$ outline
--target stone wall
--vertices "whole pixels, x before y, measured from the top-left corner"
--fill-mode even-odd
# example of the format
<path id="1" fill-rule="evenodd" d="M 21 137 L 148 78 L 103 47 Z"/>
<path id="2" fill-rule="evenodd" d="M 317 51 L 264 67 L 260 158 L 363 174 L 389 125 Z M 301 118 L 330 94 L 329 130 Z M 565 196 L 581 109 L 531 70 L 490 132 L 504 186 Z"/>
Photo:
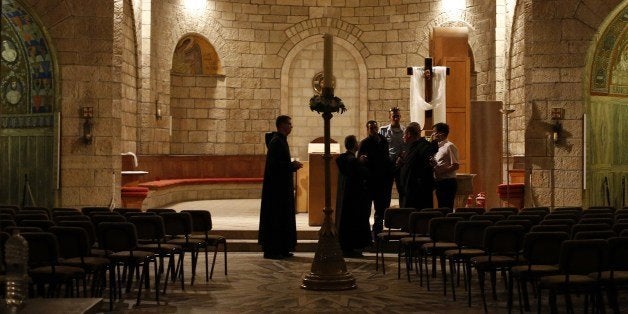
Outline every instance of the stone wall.
<path id="1" fill-rule="evenodd" d="M 531 0 L 529 3 L 531 11 L 526 20 L 526 58 L 526 99 L 525 144 L 526 166 L 532 174 L 530 183 L 532 188 L 530 199 L 536 204 L 556 206 L 582 205 L 583 183 L 583 128 L 584 96 L 583 75 L 587 51 L 591 48 L 593 37 L 599 26 L 608 15 L 621 1 L 612 0 L 590 4 L 586 1 L 561 0 L 557 1 Z M 554 143 L 551 139 L 551 108 L 564 108 L 565 116 L 561 122 L 564 130 L 558 142 Z"/>
<path id="2" fill-rule="evenodd" d="M 138 68 L 136 55 L 137 49 L 136 41 L 135 24 L 132 5 L 129 0 L 125 0 L 122 14 L 120 26 L 120 36 L 123 42 L 122 48 L 121 63 L 121 104 L 120 108 L 121 114 L 121 128 L 120 139 L 121 152 L 137 152 L 138 122 L 138 77 L 137 72 Z"/>

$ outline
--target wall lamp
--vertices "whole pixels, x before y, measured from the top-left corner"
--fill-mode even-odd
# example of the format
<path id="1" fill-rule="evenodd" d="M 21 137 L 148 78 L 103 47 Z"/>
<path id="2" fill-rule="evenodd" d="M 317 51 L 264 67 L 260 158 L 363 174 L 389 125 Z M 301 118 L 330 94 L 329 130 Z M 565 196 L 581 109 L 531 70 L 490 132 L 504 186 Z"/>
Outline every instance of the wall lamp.
<path id="1" fill-rule="evenodd" d="M 156 120 L 161 120 L 162 118 L 162 113 L 161 106 L 158 101 L 158 99 L 156 99 L 155 102 L 155 116 Z"/>
<path id="2" fill-rule="evenodd" d="M 561 133 L 562 133 L 562 125 L 560 122 L 560 120 L 564 119 L 564 108 L 552 108 L 551 111 L 551 117 L 554 122 L 551 127 L 552 135 L 552 139 L 555 144 L 559 141 Z"/>
<path id="3" fill-rule="evenodd" d="M 81 110 L 81 115 L 83 119 L 85 119 L 84 123 L 83 124 L 83 133 L 82 138 L 85 144 L 91 144 L 93 139 L 93 124 L 92 120 L 93 116 L 93 107 L 82 107 Z"/>

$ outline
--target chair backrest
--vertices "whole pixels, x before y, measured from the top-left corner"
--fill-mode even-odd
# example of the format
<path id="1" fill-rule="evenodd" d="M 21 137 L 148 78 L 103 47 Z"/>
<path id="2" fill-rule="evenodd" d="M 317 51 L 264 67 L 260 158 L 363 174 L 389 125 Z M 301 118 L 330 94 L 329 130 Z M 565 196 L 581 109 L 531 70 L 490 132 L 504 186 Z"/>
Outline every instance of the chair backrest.
<path id="1" fill-rule="evenodd" d="M 14 219 L 18 224 L 23 220 L 49 220 L 49 216 L 47 214 L 39 212 L 29 213 L 21 212 L 14 215 Z"/>
<path id="2" fill-rule="evenodd" d="M 476 221 L 461 221 L 457 222 L 455 226 L 454 237 L 454 241 L 458 246 L 460 248 L 481 248 L 483 245 L 483 235 L 485 229 L 494 224 L 490 221 L 486 220 L 478 220 Z"/>
<path id="3" fill-rule="evenodd" d="M 0 213 L 5 214 L 10 214 L 12 216 L 16 214 L 16 210 L 15 210 L 11 208 L 4 208 L 0 207 Z"/>
<path id="4" fill-rule="evenodd" d="M 21 232 L 19 233 L 30 232 L 43 232 L 43 230 L 41 228 L 37 227 L 31 227 L 13 226 L 8 226 L 4 228 L 4 231 L 12 235 L 15 230 L 19 230 Z"/>
<path id="5" fill-rule="evenodd" d="M 612 230 L 601 230 L 599 231 L 581 231 L 575 234 L 573 238 L 573 239 L 577 240 L 590 239 L 606 239 L 617 236 L 616 235 Z"/>
<path id="6" fill-rule="evenodd" d="M 91 220 L 95 227 L 97 228 L 97 227 L 100 223 L 107 222 L 126 222 L 126 218 L 124 216 L 120 215 L 103 215 L 97 214 L 99 215 L 95 215 L 91 216 Z"/>
<path id="7" fill-rule="evenodd" d="M 617 209 L 615 212 L 616 215 L 623 214 L 628 214 L 628 208 L 623 208 L 621 209 Z"/>
<path id="8" fill-rule="evenodd" d="M 57 238 L 59 246 L 59 253 L 60 257 L 64 258 L 85 257 L 90 255 L 90 246 L 89 237 L 85 229 L 78 227 L 54 226 L 49 229 L 49 232 L 53 233 Z"/>
<path id="9" fill-rule="evenodd" d="M 166 235 L 174 237 L 179 236 L 186 236 L 192 233 L 192 219 L 189 213 L 164 212 L 159 214 L 163 218 L 166 232 Z"/>
<path id="10" fill-rule="evenodd" d="M 16 212 L 20 210 L 20 206 L 16 205 L 2 204 L 0 204 L 0 208 L 8 209 L 12 209 L 15 213 Z"/>
<path id="11" fill-rule="evenodd" d="M 533 225 L 531 221 L 527 220 L 503 220 L 495 223 L 496 226 L 520 226 L 524 228 L 524 232 L 528 232 L 531 228 Z"/>
<path id="12" fill-rule="evenodd" d="M 173 209 L 167 208 L 151 208 L 146 210 L 148 212 L 153 212 L 158 214 L 165 213 L 173 213 L 177 212 Z"/>
<path id="13" fill-rule="evenodd" d="M 459 217 L 466 221 L 467 221 L 473 216 L 477 215 L 475 212 L 471 211 L 469 212 L 457 212 L 449 213 L 445 216 L 448 217 Z"/>
<path id="14" fill-rule="evenodd" d="M 538 224 L 543 225 L 563 225 L 568 226 L 571 228 L 575 223 L 575 221 L 571 219 L 547 219 L 543 220 Z"/>
<path id="15" fill-rule="evenodd" d="M 623 213 L 621 214 L 615 214 L 614 217 L 615 221 L 622 220 L 620 219 L 627 220 L 628 220 L 628 213 Z"/>
<path id="16" fill-rule="evenodd" d="M 184 212 L 190 214 L 192 221 L 192 228 L 194 232 L 199 232 L 206 233 L 212 230 L 213 226 L 212 222 L 211 213 L 207 210 L 183 210 L 180 212 Z"/>
<path id="17" fill-rule="evenodd" d="M 518 213 L 518 209 L 515 207 L 492 207 L 486 212 L 509 212 L 515 214 L 513 213 Z"/>
<path id="18" fill-rule="evenodd" d="M 85 207 L 81 208 L 81 212 L 86 215 L 90 216 L 92 212 L 109 212 L 110 210 L 110 208 L 109 207 L 97 206 L 94 206 L 90 207 Z"/>
<path id="19" fill-rule="evenodd" d="M 584 210 L 584 213 L 589 213 L 587 212 L 594 213 L 612 213 L 616 212 L 616 208 L 615 207 L 607 206 L 591 206 Z"/>
<path id="20" fill-rule="evenodd" d="M 474 221 L 481 220 L 485 221 L 486 220 L 492 221 L 493 223 L 506 219 L 506 216 L 500 214 L 492 213 L 489 213 L 491 212 L 480 215 L 475 215 L 469 218 L 470 221 Z"/>
<path id="21" fill-rule="evenodd" d="M 449 208 L 445 207 L 441 207 L 437 208 L 424 208 L 419 210 L 422 211 L 436 211 L 440 212 L 445 216 L 449 213 L 453 212 L 453 210 Z"/>
<path id="22" fill-rule="evenodd" d="M 56 224 L 52 221 L 48 220 L 23 220 L 18 223 L 18 226 L 23 227 L 36 227 L 40 228 L 44 231 L 46 231 L 51 227 L 55 225 Z"/>
<path id="23" fill-rule="evenodd" d="M 618 223 L 616 222 L 612 227 L 613 231 L 617 234 L 619 235 L 624 230 L 628 229 L 628 223 Z"/>
<path id="24" fill-rule="evenodd" d="M 384 215 L 384 227 L 388 228 L 389 233 L 392 229 L 399 229 L 406 230 L 409 219 L 410 213 L 417 210 L 413 208 L 386 208 Z"/>
<path id="25" fill-rule="evenodd" d="M 562 242 L 569 239 L 569 234 L 566 232 L 529 232 L 524 236 L 523 249 L 523 255 L 529 265 L 555 265 L 559 263 L 560 251 Z"/>
<path id="26" fill-rule="evenodd" d="M 614 219 L 614 214 L 612 213 L 590 213 L 586 211 L 584 211 L 581 217 L 582 218 L 601 218 Z"/>
<path id="27" fill-rule="evenodd" d="M 478 214 L 484 214 L 485 212 L 485 208 L 481 207 L 458 207 L 460 208 L 456 208 L 454 212 L 457 213 L 468 212 L 472 212 Z"/>
<path id="28" fill-rule="evenodd" d="M 56 222 L 60 221 L 59 217 L 77 216 L 81 216 L 87 218 L 89 217 L 84 215 L 81 212 L 77 211 L 56 211 L 52 213 L 52 220 Z"/>
<path id="29" fill-rule="evenodd" d="M 1 219 L 0 222 L 0 230 L 3 230 L 7 228 L 8 227 L 16 226 L 17 225 L 15 221 L 12 219 Z"/>
<path id="30" fill-rule="evenodd" d="M 571 231 L 571 238 L 575 238 L 575 236 L 578 232 L 589 231 L 606 231 L 611 230 L 611 225 L 605 224 L 576 224 L 572 226 Z"/>
<path id="31" fill-rule="evenodd" d="M 47 265 L 55 266 L 58 262 L 59 254 L 58 242 L 55 235 L 49 232 L 21 232 L 22 238 L 23 236 L 28 243 L 29 259 L 29 264 L 31 267 L 35 267 Z"/>
<path id="32" fill-rule="evenodd" d="M 536 225 L 540 223 L 543 217 L 535 214 L 525 213 L 520 213 L 518 214 L 509 216 L 506 220 L 525 220 L 529 221 L 533 224 L 531 225 Z"/>
<path id="33" fill-rule="evenodd" d="M 568 275 L 573 274 L 587 275 L 591 273 L 598 272 L 604 269 L 607 264 L 608 247 L 608 243 L 606 240 L 596 239 L 589 239 L 585 240 L 569 240 L 563 241 L 561 248 L 559 262 L 559 268 L 561 272 Z"/>
<path id="34" fill-rule="evenodd" d="M 514 212 L 505 210 L 492 210 L 485 213 L 483 214 L 486 215 L 500 215 L 505 217 L 506 218 L 512 215 L 516 215 L 517 213 L 518 212 Z"/>
<path id="35" fill-rule="evenodd" d="M 80 214 L 80 210 L 76 208 L 72 207 L 54 207 L 51 209 L 51 213 L 53 214 L 56 212 L 60 212 L 58 211 L 65 212 L 79 212 Z"/>
<path id="36" fill-rule="evenodd" d="M 547 214 L 543 212 L 538 211 L 528 211 L 526 212 L 521 212 L 515 215 L 511 216 L 509 216 L 509 218 L 514 216 L 518 217 L 522 217 L 529 218 L 534 224 L 538 224 Z"/>
<path id="37" fill-rule="evenodd" d="M 0 213 L 0 220 L 13 220 L 13 215 L 8 213 Z"/>
<path id="38" fill-rule="evenodd" d="M 489 256 L 498 255 L 507 255 L 518 256 L 522 243 L 523 236 L 525 231 L 523 227 L 518 225 L 509 225 L 505 226 L 490 226 L 485 229 L 484 234 L 483 246 Z"/>
<path id="39" fill-rule="evenodd" d="M 103 222 L 97 225 L 97 229 L 98 241 L 100 248 L 113 252 L 134 250 L 137 246 L 137 232 L 135 226 L 129 222 Z"/>
<path id="40" fill-rule="evenodd" d="M 127 220 L 127 221 L 131 218 L 129 217 L 140 216 L 154 216 L 158 214 L 155 212 L 128 212 L 123 215 Z"/>
<path id="41" fill-rule="evenodd" d="M 75 227 L 79 227 L 85 230 L 88 236 L 88 240 L 91 248 L 97 241 L 97 237 L 94 225 L 89 220 L 87 221 L 60 221 L 58 225 L 59 226 Z"/>
<path id="42" fill-rule="evenodd" d="M 571 230 L 570 226 L 564 225 L 535 225 L 531 227 L 529 231 L 532 232 L 563 232 L 569 234 Z"/>
<path id="43" fill-rule="evenodd" d="M 455 224 L 463 219 L 459 217 L 437 217 L 431 219 L 429 224 L 430 236 L 433 242 L 454 242 L 455 232 Z"/>
<path id="44" fill-rule="evenodd" d="M 558 207 L 554 208 L 553 212 L 568 211 L 577 211 L 582 212 L 583 210 L 583 208 L 579 206 L 561 206 L 563 207 Z"/>
<path id="45" fill-rule="evenodd" d="M 138 240 L 148 240 L 153 241 L 159 243 L 164 239 L 165 235 L 165 228 L 164 221 L 162 217 L 158 215 L 143 215 L 139 216 L 133 216 L 129 217 L 129 222 L 135 225 L 137 233 Z"/>
<path id="46" fill-rule="evenodd" d="M 614 221 L 612 218 L 583 218 L 577 223 L 584 224 L 598 224 L 602 223 L 604 224 L 613 225 Z"/>
<path id="47" fill-rule="evenodd" d="M 542 211 L 546 213 L 546 214 L 550 212 L 550 208 L 545 206 L 541 206 L 539 207 L 526 207 L 522 208 L 519 212 L 537 211 Z"/>
<path id="48" fill-rule="evenodd" d="M 116 207 L 118 208 L 114 208 L 113 211 L 118 213 L 122 215 L 126 215 L 124 214 L 129 213 L 133 212 L 135 213 L 139 212 L 142 212 L 141 208 L 134 208 L 120 207 Z"/>
<path id="49" fill-rule="evenodd" d="M 81 215 L 62 216 L 56 216 L 54 219 L 54 221 L 58 224 L 63 221 L 87 221 L 91 222 L 91 220 L 89 216 L 84 215 L 80 214 Z"/>
<path id="50" fill-rule="evenodd" d="M 25 206 L 27 207 L 23 207 L 16 213 L 22 213 L 26 214 L 35 213 L 42 213 L 48 216 L 50 216 L 50 211 L 47 207 L 37 206 Z"/>
<path id="51" fill-rule="evenodd" d="M 560 219 L 569 219 L 573 220 L 577 222 L 581 217 L 579 213 L 570 213 L 558 212 L 554 212 L 556 213 L 551 213 L 545 216 L 543 220 Z"/>
<path id="52" fill-rule="evenodd" d="M 435 211 L 431 212 L 427 211 L 421 211 L 417 212 L 410 213 L 408 224 L 408 232 L 416 236 L 427 236 L 429 233 L 429 226 L 431 218 L 441 217 L 443 216 L 441 212 Z"/>
<path id="53" fill-rule="evenodd" d="M 608 253 L 609 261 L 609 268 L 613 270 L 628 270 L 628 237 L 612 237 L 607 240 L 609 247 L 609 255 Z"/>

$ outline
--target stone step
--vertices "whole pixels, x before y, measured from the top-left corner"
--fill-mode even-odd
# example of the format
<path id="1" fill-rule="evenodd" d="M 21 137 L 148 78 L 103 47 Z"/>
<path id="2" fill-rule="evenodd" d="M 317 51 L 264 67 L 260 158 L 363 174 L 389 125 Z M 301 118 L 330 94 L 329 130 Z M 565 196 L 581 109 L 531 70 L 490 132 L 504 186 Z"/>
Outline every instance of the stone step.
<path id="1" fill-rule="evenodd" d="M 212 230 L 211 234 L 221 235 L 230 240 L 241 239 L 258 239 L 258 230 Z M 297 230 L 297 240 L 318 240 L 318 230 L 314 231 L 315 230 Z"/>

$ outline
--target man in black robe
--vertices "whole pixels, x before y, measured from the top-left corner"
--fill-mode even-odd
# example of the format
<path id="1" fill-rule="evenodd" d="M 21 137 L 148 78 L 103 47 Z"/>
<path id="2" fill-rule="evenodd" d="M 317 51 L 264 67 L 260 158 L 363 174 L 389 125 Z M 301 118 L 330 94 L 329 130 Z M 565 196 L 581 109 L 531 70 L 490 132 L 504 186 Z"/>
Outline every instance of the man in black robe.
<path id="1" fill-rule="evenodd" d="M 374 215 L 374 222 L 372 230 L 374 237 L 383 230 L 383 222 L 385 209 L 390 206 L 394 171 L 394 166 L 389 157 L 389 148 L 388 143 L 385 137 L 379 133 L 379 128 L 376 121 L 371 120 L 366 123 L 368 136 L 360 142 L 358 155 L 360 160 L 365 163 L 368 170 L 367 187 L 368 190 L 367 197 L 369 205 L 372 200 L 375 212 Z"/>
<path id="2" fill-rule="evenodd" d="M 267 153 L 262 191 L 258 242 L 264 251 L 264 258 L 275 259 L 280 259 L 292 256 L 297 240 L 296 232 L 295 203 L 293 177 L 293 173 L 302 167 L 301 162 L 291 160 L 287 137 L 293 129 L 290 116 L 283 115 L 276 118 L 277 132 L 266 133 L 266 145 L 268 149 Z"/>
<path id="3" fill-rule="evenodd" d="M 437 144 L 429 142 L 424 138 L 420 136 L 421 128 L 418 123 L 412 122 L 406 128 L 404 132 L 404 140 L 407 146 L 407 152 L 401 163 L 400 175 L 403 188 L 406 196 L 400 207 L 421 209 L 433 207 L 433 191 L 434 187 L 433 158 L 438 149 Z"/>
<path id="4" fill-rule="evenodd" d="M 363 164 L 356 158 L 355 154 L 358 149 L 358 143 L 355 135 L 350 135 L 345 138 L 344 143 L 347 151 L 336 158 L 336 163 L 339 169 L 338 178 L 338 189 L 337 193 L 335 222 L 337 227 L 340 245 L 345 257 L 361 257 L 363 249 L 371 244 L 370 221 L 370 202 L 367 198 L 366 182 L 367 170 Z"/>

